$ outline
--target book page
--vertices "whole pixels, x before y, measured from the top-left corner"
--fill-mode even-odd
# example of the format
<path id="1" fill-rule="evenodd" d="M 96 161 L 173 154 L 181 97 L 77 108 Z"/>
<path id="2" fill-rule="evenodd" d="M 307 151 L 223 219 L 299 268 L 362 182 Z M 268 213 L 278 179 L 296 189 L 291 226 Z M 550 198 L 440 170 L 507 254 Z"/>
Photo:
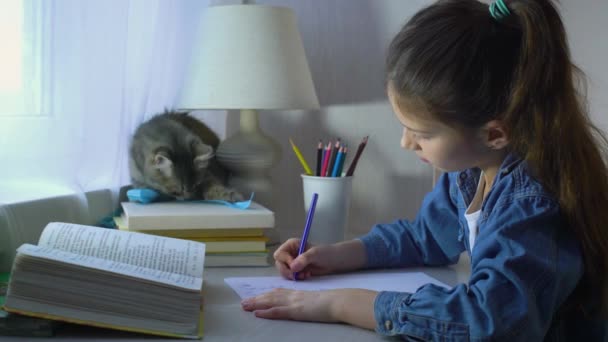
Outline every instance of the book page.
<path id="1" fill-rule="evenodd" d="M 368 271 L 343 274 L 313 277 L 306 280 L 296 281 L 286 279 L 280 276 L 258 277 L 238 277 L 226 278 L 225 282 L 238 294 L 241 299 L 253 297 L 270 291 L 276 288 L 313 291 L 346 288 L 356 288 L 380 291 L 414 292 L 421 286 L 430 283 L 448 288 L 451 287 L 422 272 L 418 272 L 399 270 L 381 270 L 379 271 Z"/>
<path id="2" fill-rule="evenodd" d="M 127 277 L 135 277 L 155 282 L 160 282 L 167 284 L 198 291 L 201 289 L 203 279 L 199 277 L 162 271 L 120 262 L 112 261 L 91 256 L 87 256 L 68 252 L 46 246 L 37 246 L 29 244 L 23 244 L 16 250 L 20 254 L 65 263 L 98 270 L 121 274 Z"/>
<path id="3" fill-rule="evenodd" d="M 205 252 L 205 245 L 202 243 L 159 236 L 120 231 L 115 229 L 94 227 L 67 223 L 54 222 L 48 224 L 43 231 L 39 241 L 39 246 L 52 248 L 84 256 L 88 256 L 156 270 L 202 278 Z"/>

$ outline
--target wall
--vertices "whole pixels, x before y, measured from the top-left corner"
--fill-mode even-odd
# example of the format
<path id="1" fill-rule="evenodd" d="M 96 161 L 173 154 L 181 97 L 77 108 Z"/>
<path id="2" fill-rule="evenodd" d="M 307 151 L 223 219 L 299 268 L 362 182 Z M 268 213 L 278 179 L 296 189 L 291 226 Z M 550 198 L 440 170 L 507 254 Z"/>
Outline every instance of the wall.
<path id="1" fill-rule="evenodd" d="M 339 137 L 350 145 L 352 157 L 362 137 L 369 135 L 369 142 L 358 165 L 353 184 L 349 236 L 367 232 L 374 223 L 414 215 L 423 196 L 431 188 L 432 174 L 430 167 L 422 163 L 412 154 L 399 149 L 401 126 L 393 115 L 385 96 L 384 83 L 384 52 L 391 38 L 399 29 L 407 17 L 428 1 L 379 1 L 357 0 L 306 1 L 296 0 L 260 0 L 256 3 L 280 5 L 292 8 L 296 14 L 316 89 L 322 108 L 318 111 L 265 112 L 260 115 L 261 127 L 279 142 L 283 149 L 283 158 L 271 173 L 276 190 L 273 208 L 276 213 L 277 226 L 283 238 L 300 235 L 304 220 L 304 206 L 300 174 L 302 170 L 289 145 L 289 136 L 296 142 L 309 162 L 315 161 L 315 149 L 319 138 L 325 141 Z M 236 124 L 229 114 L 229 128 Z"/>
<path id="2" fill-rule="evenodd" d="M 588 82 L 588 92 L 589 106 L 593 122 L 601 128 L 604 132 L 608 132 L 608 67 L 605 63 L 608 59 L 608 40 L 604 37 L 608 30 L 608 1 L 602 0 L 562 0 L 561 5 L 562 14 L 569 38 L 573 61 L 585 72 Z"/>
<path id="3" fill-rule="evenodd" d="M 304 220 L 304 213 L 299 164 L 289 147 L 288 138 L 293 138 L 310 162 L 315 159 L 314 148 L 318 140 L 340 137 L 354 148 L 363 136 L 370 135 L 370 140 L 355 175 L 350 220 L 349 236 L 365 233 L 375 222 L 387 222 L 399 217 L 413 217 L 419 207 L 421 199 L 431 186 L 432 173 L 429 167 L 421 163 L 414 155 L 399 148 L 401 127 L 393 115 L 386 98 L 383 85 L 383 73 L 385 50 L 392 37 L 415 11 L 432 1 L 375 0 L 327 0 L 323 1 L 281 0 L 258 0 L 257 3 L 291 7 L 296 14 L 316 89 L 322 107 L 320 111 L 265 112 L 261 114 L 261 127 L 281 144 L 283 151 L 282 159 L 272 172 L 276 192 L 272 207 L 276 211 L 277 225 L 283 238 L 300 235 Z M 589 92 L 591 115 L 594 122 L 604 130 L 608 130 L 608 117 L 604 112 L 608 105 L 608 67 L 603 62 L 608 58 L 608 44 L 605 39 L 588 37 L 602 37 L 608 30 L 608 2 L 599 0 L 563 0 L 560 5 L 569 36 L 573 59 L 590 77 Z M 238 116 L 233 113 L 228 115 L 228 131 L 238 126 Z"/>

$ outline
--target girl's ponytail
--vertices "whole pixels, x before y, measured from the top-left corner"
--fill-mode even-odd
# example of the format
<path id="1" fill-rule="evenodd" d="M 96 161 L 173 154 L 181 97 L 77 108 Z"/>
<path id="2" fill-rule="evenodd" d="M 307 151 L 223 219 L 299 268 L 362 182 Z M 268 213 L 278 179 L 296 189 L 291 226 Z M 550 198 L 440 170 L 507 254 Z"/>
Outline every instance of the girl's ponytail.
<path id="1" fill-rule="evenodd" d="M 587 114 L 582 73 L 571 61 L 565 30 L 557 10 L 549 0 L 513 0 L 505 3 L 513 14 L 502 19 L 504 24 L 518 26 L 521 31 L 521 41 L 518 61 L 515 67 L 511 85 L 510 97 L 503 118 L 511 132 L 512 146 L 528 162 L 536 176 L 559 200 L 560 206 L 571 227 L 579 239 L 585 263 L 585 274 L 576 292 L 576 297 L 601 293 L 600 307 L 605 314 L 608 308 L 608 283 L 605 278 L 608 273 L 608 174 L 606 158 L 608 143 L 604 134 L 593 125 Z M 595 297 L 590 301 L 597 302 L 599 298 Z"/>

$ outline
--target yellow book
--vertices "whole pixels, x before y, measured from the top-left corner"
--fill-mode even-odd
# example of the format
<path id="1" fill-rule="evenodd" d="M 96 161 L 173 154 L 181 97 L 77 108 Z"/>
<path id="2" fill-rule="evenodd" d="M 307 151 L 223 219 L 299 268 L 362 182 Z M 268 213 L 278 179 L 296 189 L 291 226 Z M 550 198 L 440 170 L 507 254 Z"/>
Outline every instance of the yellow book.
<path id="1" fill-rule="evenodd" d="M 260 241 L 265 243 L 269 241 L 269 238 L 265 236 L 233 237 L 217 237 L 198 237 L 190 238 L 189 240 L 207 243 L 208 242 L 233 242 L 254 241 Z"/>
<path id="2" fill-rule="evenodd" d="M 248 240 L 225 239 L 221 240 L 216 240 L 214 237 L 212 241 L 207 238 L 194 238 L 188 240 L 191 240 L 205 243 L 207 253 L 216 253 L 239 252 L 264 252 L 266 249 L 266 243 L 269 239 L 265 237 L 260 238 L 256 238 Z"/>
<path id="3" fill-rule="evenodd" d="M 43 231 L 37 245 L 23 244 L 17 250 L 3 307 L 6 311 L 33 316 L 82 324 L 156 335 L 196 339 L 202 337 L 202 305 L 203 267 L 205 260 L 205 245 L 198 242 L 82 225 L 54 222 L 47 225 Z"/>
<path id="4" fill-rule="evenodd" d="M 205 258 L 205 267 L 255 267 L 259 267 L 270 266 L 273 261 L 267 250 L 266 252 L 240 253 L 208 253 Z"/>

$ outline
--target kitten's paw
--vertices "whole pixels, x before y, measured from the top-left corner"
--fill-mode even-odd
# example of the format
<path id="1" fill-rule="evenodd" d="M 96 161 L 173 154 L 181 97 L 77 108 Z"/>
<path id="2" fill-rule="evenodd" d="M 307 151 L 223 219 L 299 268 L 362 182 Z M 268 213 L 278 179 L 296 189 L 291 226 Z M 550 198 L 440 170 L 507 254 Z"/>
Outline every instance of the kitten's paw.
<path id="1" fill-rule="evenodd" d="M 222 200 L 232 202 L 244 201 L 244 197 L 237 191 L 233 189 L 224 187 L 224 186 L 217 185 L 209 188 L 206 192 L 204 198 L 210 200 Z"/>
<path id="2" fill-rule="evenodd" d="M 237 202 L 244 201 L 244 199 L 243 195 L 235 190 L 231 190 L 231 194 L 230 197 L 231 197 L 230 201 L 233 202 Z"/>

